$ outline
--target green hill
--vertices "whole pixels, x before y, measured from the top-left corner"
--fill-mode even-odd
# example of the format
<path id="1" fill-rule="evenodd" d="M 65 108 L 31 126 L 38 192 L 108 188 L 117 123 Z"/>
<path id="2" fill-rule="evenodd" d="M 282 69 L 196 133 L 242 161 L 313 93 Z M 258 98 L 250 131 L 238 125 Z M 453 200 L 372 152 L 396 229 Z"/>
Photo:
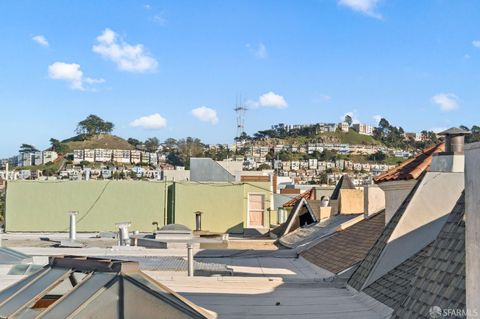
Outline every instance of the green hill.
<path id="1" fill-rule="evenodd" d="M 93 149 L 97 148 L 110 149 L 118 149 L 131 150 L 135 148 L 124 139 L 117 136 L 105 134 L 100 134 L 84 140 L 78 136 L 62 141 L 63 144 L 67 145 L 70 152 L 76 149 Z"/>
<path id="2" fill-rule="evenodd" d="M 310 142 L 326 143 L 335 144 L 345 144 L 378 145 L 382 145 L 382 143 L 371 136 L 363 135 L 358 133 L 353 130 L 349 130 L 349 132 L 341 132 L 339 131 L 335 132 L 321 133 L 314 136 L 308 137 L 304 136 L 294 137 L 289 137 L 285 139 L 285 142 L 295 144 L 302 144 Z"/>

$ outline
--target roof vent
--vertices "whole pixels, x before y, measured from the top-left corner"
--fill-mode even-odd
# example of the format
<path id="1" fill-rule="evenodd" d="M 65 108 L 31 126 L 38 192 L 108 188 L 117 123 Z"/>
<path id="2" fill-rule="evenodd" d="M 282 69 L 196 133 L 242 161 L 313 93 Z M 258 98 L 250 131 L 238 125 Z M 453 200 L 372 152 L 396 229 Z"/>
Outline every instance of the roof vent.
<path id="1" fill-rule="evenodd" d="M 453 127 L 437 134 L 440 135 L 445 136 L 445 150 L 444 154 L 464 154 L 464 136 L 470 134 L 470 132 L 456 127 Z"/>

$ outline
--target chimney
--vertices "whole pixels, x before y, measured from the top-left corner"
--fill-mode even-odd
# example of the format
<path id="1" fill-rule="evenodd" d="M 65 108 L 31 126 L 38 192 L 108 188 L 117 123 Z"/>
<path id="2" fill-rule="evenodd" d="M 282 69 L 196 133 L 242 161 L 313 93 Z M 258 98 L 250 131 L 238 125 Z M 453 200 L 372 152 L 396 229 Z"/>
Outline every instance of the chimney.
<path id="1" fill-rule="evenodd" d="M 464 165 L 465 161 L 464 156 L 464 140 L 465 136 L 471 133 L 468 131 L 453 127 L 437 134 L 445 137 L 445 151 L 433 155 L 432 160 L 429 171 L 432 172 L 443 172 L 447 173 L 464 172 Z"/>
<path id="2" fill-rule="evenodd" d="M 465 136 L 471 133 L 465 130 L 454 127 L 449 129 L 442 132 L 438 133 L 438 135 L 445 136 L 445 151 L 443 154 L 447 155 L 464 154 L 464 140 Z"/>

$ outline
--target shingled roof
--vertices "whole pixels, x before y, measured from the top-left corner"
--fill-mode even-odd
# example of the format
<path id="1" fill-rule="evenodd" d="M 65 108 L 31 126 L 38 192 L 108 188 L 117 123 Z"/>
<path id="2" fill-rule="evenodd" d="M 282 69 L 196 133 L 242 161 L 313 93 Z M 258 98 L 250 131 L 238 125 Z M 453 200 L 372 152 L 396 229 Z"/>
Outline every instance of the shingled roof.
<path id="1" fill-rule="evenodd" d="M 312 247 L 299 254 L 304 258 L 314 264 L 335 274 L 347 269 L 362 261 L 370 249 L 382 232 L 385 218 L 383 211 L 336 233 Z"/>
<path id="2" fill-rule="evenodd" d="M 400 219 L 403 215 L 409 204 L 420 184 L 420 182 L 424 175 L 421 175 L 420 179 L 401 205 L 400 207 L 390 220 L 383 230 L 383 231 L 362 262 L 349 279 L 348 284 L 357 290 L 361 290 L 374 266 L 378 260 L 387 243 L 387 242 L 397 225 Z"/>
<path id="3" fill-rule="evenodd" d="M 426 258 L 431 245 L 429 245 L 386 274 L 364 289 L 363 291 L 372 297 L 391 308 L 396 309 L 405 301 L 415 279 L 415 276 L 419 268 Z"/>
<path id="4" fill-rule="evenodd" d="M 465 207 L 464 194 L 462 194 L 444 226 L 428 251 L 425 259 L 418 270 L 414 281 L 406 299 L 393 313 L 392 318 L 428 318 L 429 311 L 432 306 L 436 306 L 442 309 L 466 309 L 465 274 L 465 224 L 464 215 Z"/>
<path id="5" fill-rule="evenodd" d="M 398 166 L 374 178 L 375 183 L 379 183 L 391 181 L 406 180 L 417 179 L 422 173 L 428 169 L 432 160 L 432 155 L 440 152 L 444 152 L 445 148 L 445 143 L 441 143 L 424 150 L 418 155 L 410 159 L 403 162 Z"/>

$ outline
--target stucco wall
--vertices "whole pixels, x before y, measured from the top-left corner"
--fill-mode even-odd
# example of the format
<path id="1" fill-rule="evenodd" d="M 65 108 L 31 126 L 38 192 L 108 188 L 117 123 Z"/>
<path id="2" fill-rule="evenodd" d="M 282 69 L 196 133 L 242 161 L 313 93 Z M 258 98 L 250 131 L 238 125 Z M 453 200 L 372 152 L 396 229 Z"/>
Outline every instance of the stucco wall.
<path id="1" fill-rule="evenodd" d="M 364 199 L 363 190 L 351 189 L 340 189 L 339 206 L 339 214 L 358 214 L 364 212 Z"/>
<path id="2" fill-rule="evenodd" d="M 223 167 L 219 164 L 210 158 L 190 158 L 190 180 L 204 182 L 208 181 L 227 182 L 231 182 L 235 181 L 235 177 Z"/>
<path id="3" fill-rule="evenodd" d="M 480 217 L 479 213 L 480 209 L 480 143 L 465 144 L 465 203 L 466 241 L 465 245 L 466 251 L 466 294 L 467 310 L 472 312 L 475 310 L 480 311 L 480 279 Z"/>
<path id="4" fill-rule="evenodd" d="M 422 249 L 435 239 L 464 189 L 464 173 L 450 173 L 428 172 L 424 177 L 391 235 L 386 246 L 369 277 L 365 285 L 366 286 L 382 276 Z"/>
<path id="5" fill-rule="evenodd" d="M 365 187 L 364 188 L 364 213 L 368 215 L 373 214 L 385 209 L 385 192 L 381 188 L 376 185 L 370 185 Z"/>
<path id="6" fill-rule="evenodd" d="M 247 226 L 248 193 L 260 193 L 265 194 L 265 209 L 270 208 L 270 200 L 269 183 L 205 183 L 185 182 L 183 183 L 175 183 L 174 188 L 174 199 L 175 215 L 174 222 L 185 225 L 191 229 L 195 229 L 195 212 L 199 211 L 203 212 L 202 219 L 202 230 L 214 232 L 219 232 L 242 233 Z M 264 226 L 267 227 L 269 220 L 269 215 L 267 210 L 265 210 L 264 218 Z"/>
<path id="7" fill-rule="evenodd" d="M 401 180 L 399 181 L 384 182 L 379 184 L 379 187 L 384 191 L 385 195 L 385 223 L 387 224 L 393 216 L 417 182 L 417 180 L 409 180 L 405 181 Z"/>
<path id="8" fill-rule="evenodd" d="M 156 221 L 163 226 L 164 217 L 165 183 L 161 182 L 131 181 L 62 181 L 50 182 L 28 181 L 9 181 L 7 192 L 6 231 L 68 231 L 69 216 L 65 212 L 73 210 L 79 211 L 77 218 L 77 231 L 97 231 L 116 230 L 115 222 L 129 221 L 132 223 L 131 230 L 153 231 L 152 221 Z"/>

